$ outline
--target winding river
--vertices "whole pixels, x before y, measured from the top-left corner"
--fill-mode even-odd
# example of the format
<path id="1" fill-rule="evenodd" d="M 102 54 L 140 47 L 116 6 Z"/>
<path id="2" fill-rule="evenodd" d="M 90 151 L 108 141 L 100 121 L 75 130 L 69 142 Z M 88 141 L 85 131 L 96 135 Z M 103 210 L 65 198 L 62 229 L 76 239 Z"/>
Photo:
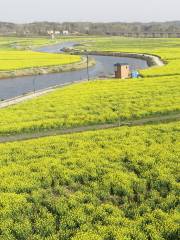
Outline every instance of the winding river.
<path id="1" fill-rule="evenodd" d="M 29 76 L 13 78 L 5 79 L 0 79 L 0 99 L 5 100 L 9 99 L 29 93 L 35 90 L 42 90 L 51 87 L 59 86 L 63 85 L 67 83 L 72 83 L 76 81 L 79 81 L 87 79 L 87 69 L 82 69 L 84 70 L 79 70 L 71 72 L 57 73 L 49 74 L 45 75 Z M 144 69 L 148 67 L 147 61 L 139 59 L 119 57 L 103 56 L 94 55 L 92 56 L 96 61 L 96 65 L 89 69 L 89 75 L 91 79 L 101 77 L 108 76 L 114 74 L 114 64 L 118 62 L 119 63 L 129 63 L 131 70 Z M 36 50 L 41 52 L 58 53 L 62 52 L 63 48 L 71 47 L 75 45 L 75 42 L 65 42 L 67 43 L 58 44 L 51 46 L 42 47 Z"/>

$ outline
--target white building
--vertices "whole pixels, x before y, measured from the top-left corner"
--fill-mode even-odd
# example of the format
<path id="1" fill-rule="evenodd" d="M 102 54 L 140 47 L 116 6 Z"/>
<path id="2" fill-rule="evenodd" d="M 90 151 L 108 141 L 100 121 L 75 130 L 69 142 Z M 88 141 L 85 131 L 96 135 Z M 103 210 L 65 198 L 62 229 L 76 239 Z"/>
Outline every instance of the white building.
<path id="1" fill-rule="evenodd" d="M 55 31 L 54 34 L 56 35 L 60 35 L 60 31 Z"/>
<path id="2" fill-rule="evenodd" d="M 52 30 L 50 30 L 46 32 L 50 35 L 54 34 L 54 31 Z"/>
<path id="3" fill-rule="evenodd" d="M 63 30 L 62 33 L 64 35 L 69 35 L 69 31 L 67 30 Z"/>

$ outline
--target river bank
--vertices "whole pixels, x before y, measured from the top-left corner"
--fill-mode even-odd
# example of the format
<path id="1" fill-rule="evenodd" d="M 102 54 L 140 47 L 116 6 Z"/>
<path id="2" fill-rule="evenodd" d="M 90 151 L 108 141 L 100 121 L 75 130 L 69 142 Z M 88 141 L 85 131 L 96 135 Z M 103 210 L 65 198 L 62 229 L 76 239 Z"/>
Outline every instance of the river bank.
<path id="1" fill-rule="evenodd" d="M 86 54 L 91 55 L 108 56 L 118 57 L 127 58 L 131 58 L 140 59 L 146 61 L 148 65 L 148 67 L 159 66 L 164 66 L 165 64 L 165 62 L 161 58 L 160 56 L 152 55 L 144 53 L 132 53 L 114 52 L 110 52 L 104 51 L 106 52 L 98 51 L 93 51 L 89 52 L 86 52 Z M 70 51 L 67 50 L 66 52 L 70 52 L 71 54 L 78 55 L 83 55 L 84 53 L 85 52 L 79 51 L 74 51 L 70 50 Z"/>
<path id="2" fill-rule="evenodd" d="M 29 76 L 44 75 L 53 73 L 57 73 L 70 72 L 79 70 L 87 68 L 87 61 L 86 57 L 82 56 L 80 61 L 79 62 L 65 65 L 54 66 L 46 67 L 41 67 L 33 68 L 21 69 L 10 71 L 0 71 L 0 80 L 3 79 L 12 78 Z M 93 58 L 90 58 L 89 61 L 89 67 L 95 66 L 96 62 Z"/>
<path id="3" fill-rule="evenodd" d="M 58 84 L 58 86 L 50 87 L 46 89 L 41 90 L 33 92 L 31 92 L 27 94 L 10 99 L 2 101 L 2 103 L 0 100 L 0 109 L 2 109 L 10 106 L 15 105 L 22 102 L 39 97 L 46 94 L 50 93 L 55 90 L 59 88 L 67 86 L 72 84 L 76 84 L 80 82 L 83 82 L 81 81 L 75 81 L 77 82 L 69 83 L 65 83 L 59 86 Z"/>

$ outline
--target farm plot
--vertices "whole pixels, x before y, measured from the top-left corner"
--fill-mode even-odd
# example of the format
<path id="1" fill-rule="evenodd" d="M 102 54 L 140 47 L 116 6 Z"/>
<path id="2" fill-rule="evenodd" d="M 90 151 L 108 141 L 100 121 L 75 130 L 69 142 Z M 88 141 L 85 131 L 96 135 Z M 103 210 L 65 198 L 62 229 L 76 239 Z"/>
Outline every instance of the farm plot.
<path id="1" fill-rule="evenodd" d="M 62 137 L 53 137 L 16 143 L 0 144 L 0 231 L 1 240 L 12 239 L 35 239 L 90 240 L 95 239 L 99 240 L 112 239 L 120 240 L 133 239 L 149 240 L 160 239 L 178 239 L 179 233 L 178 193 L 179 185 L 178 179 L 179 145 L 179 135 L 180 127 L 179 122 L 154 126 L 124 128 L 80 134 L 75 134 Z"/>
<path id="2" fill-rule="evenodd" d="M 4 109 L 0 110 L 0 134 L 2 135 L 33 132 L 54 129 L 60 129 L 106 123 L 110 123 L 127 120 L 138 119 L 148 117 L 164 115 L 176 113 L 180 112 L 180 82 L 179 77 L 161 77 L 159 78 L 151 78 L 135 80 L 103 80 L 95 81 L 73 85 L 56 91 L 47 95 Z"/>
<path id="3" fill-rule="evenodd" d="M 29 51 L 0 51 L 0 71 L 4 71 L 22 69 L 32 68 L 39 67 L 44 67 L 62 65 L 74 63 L 80 61 L 80 57 L 79 56 L 75 56 L 63 54 L 55 54 L 41 53 Z"/>

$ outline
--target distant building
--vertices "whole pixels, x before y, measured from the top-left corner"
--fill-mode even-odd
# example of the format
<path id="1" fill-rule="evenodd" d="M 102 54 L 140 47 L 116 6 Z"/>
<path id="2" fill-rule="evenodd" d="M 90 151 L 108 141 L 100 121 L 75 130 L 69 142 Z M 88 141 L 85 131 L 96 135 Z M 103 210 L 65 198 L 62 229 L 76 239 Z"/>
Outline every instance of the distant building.
<path id="1" fill-rule="evenodd" d="M 114 65 L 115 67 L 115 78 L 125 79 L 130 77 L 130 69 L 128 64 L 124 63 L 118 63 Z"/>
<path id="2" fill-rule="evenodd" d="M 61 32 L 59 31 L 54 31 L 55 36 L 56 35 L 60 35 Z"/>
<path id="3" fill-rule="evenodd" d="M 64 35 L 69 35 L 69 31 L 67 30 L 63 30 L 62 33 Z"/>
<path id="4" fill-rule="evenodd" d="M 47 34 L 50 35 L 51 39 L 55 39 L 55 31 L 51 30 L 47 31 Z"/>
<path id="5" fill-rule="evenodd" d="M 54 34 L 54 31 L 53 30 L 49 30 L 47 31 L 48 35 L 50 35 Z"/>

